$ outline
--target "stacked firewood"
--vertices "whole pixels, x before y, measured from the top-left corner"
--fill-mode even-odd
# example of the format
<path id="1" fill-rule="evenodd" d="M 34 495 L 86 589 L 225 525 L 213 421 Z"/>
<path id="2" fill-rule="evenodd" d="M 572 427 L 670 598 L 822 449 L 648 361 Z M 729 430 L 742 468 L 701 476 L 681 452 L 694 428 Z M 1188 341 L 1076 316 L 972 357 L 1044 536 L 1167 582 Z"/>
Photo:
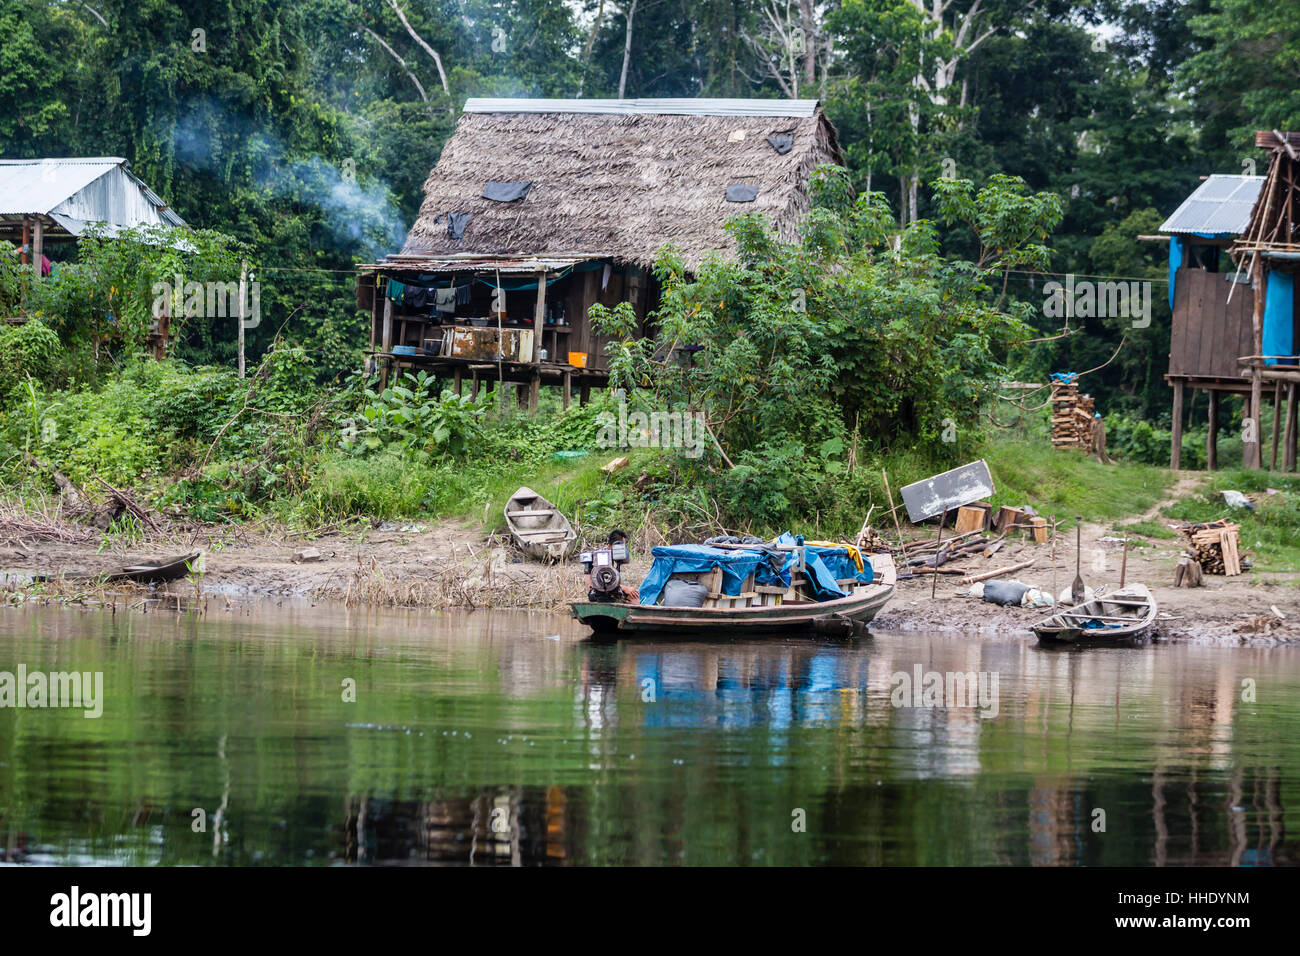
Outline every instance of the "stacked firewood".
<path id="1" fill-rule="evenodd" d="M 1239 525 L 1223 519 L 1213 522 L 1186 525 L 1179 529 L 1189 543 L 1188 553 L 1200 566 L 1204 573 L 1231 576 L 1242 574 L 1243 566 L 1240 551 Z"/>
<path id="2" fill-rule="evenodd" d="M 1052 442 L 1054 447 L 1080 448 L 1088 451 L 1092 447 L 1093 434 L 1094 400 L 1090 395 L 1080 395 L 1077 382 L 1055 382 L 1052 386 L 1051 396 L 1052 412 Z"/>

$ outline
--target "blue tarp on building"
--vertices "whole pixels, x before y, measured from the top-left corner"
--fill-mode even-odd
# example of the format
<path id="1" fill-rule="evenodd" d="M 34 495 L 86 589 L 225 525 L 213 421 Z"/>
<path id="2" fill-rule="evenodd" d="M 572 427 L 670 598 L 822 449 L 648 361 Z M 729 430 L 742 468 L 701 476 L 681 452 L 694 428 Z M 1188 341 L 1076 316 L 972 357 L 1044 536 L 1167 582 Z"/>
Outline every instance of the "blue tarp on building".
<path id="1" fill-rule="evenodd" d="M 1296 354 L 1294 338 L 1294 278 L 1292 274 L 1272 270 L 1268 274 L 1262 337 L 1263 354 L 1267 356 L 1292 356 Z M 1277 365 L 1280 361 L 1274 357 L 1265 360 L 1267 365 Z"/>

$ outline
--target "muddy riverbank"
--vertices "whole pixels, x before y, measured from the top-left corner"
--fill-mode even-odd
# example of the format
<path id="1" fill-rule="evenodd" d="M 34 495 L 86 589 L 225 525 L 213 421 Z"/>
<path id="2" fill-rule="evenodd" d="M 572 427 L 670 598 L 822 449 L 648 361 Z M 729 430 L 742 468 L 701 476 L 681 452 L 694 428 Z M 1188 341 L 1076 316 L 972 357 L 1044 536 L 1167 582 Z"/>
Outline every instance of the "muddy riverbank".
<path id="1" fill-rule="evenodd" d="M 92 589 L 79 576 L 103 574 L 146 559 L 203 550 L 202 575 L 166 586 L 172 594 L 221 600 L 289 597 L 336 601 L 353 606 L 561 610 L 584 593 L 580 564 L 543 565 L 521 555 L 502 538 L 465 523 L 389 523 L 378 526 L 328 529 L 319 534 L 226 527 L 185 530 L 105 547 L 103 537 L 69 531 L 64 539 L 10 538 L 0 550 L 0 567 L 11 601 L 77 598 Z M 1203 589 L 1174 589 L 1171 584 L 1180 544 L 1177 540 L 1135 539 L 1128 558 L 1127 579 L 1150 585 L 1161 607 L 1157 640 L 1201 643 L 1259 645 L 1300 642 L 1300 574 L 1251 572 L 1236 577 L 1206 576 Z M 1031 641 L 1030 625 L 1048 612 L 1040 608 L 1001 607 L 970 597 L 959 575 L 940 575 L 932 600 L 930 576 L 905 579 L 874 625 L 879 629 L 963 632 L 972 636 L 1017 635 Z M 960 559 L 961 566 L 976 574 L 1032 559 L 1033 565 L 1006 577 L 1055 593 L 1069 586 L 1075 571 L 1075 542 L 1062 538 L 1053 546 L 1010 537 L 998 555 Z M 1118 583 L 1121 554 L 1098 525 L 1083 526 L 1082 574 L 1089 586 Z M 639 583 L 649 566 L 649 553 L 637 552 L 626 576 Z M 143 599 L 156 592 L 136 587 L 127 593 Z M 40 575 L 51 580 L 31 584 Z"/>

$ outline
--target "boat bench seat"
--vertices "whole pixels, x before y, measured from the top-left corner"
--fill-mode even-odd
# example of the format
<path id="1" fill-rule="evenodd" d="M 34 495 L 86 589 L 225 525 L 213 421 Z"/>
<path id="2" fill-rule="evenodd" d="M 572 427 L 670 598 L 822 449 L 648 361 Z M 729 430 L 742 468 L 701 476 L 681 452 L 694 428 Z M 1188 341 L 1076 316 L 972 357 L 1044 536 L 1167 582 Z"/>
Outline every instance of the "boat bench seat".
<path id="1" fill-rule="evenodd" d="M 534 510 L 523 510 L 507 512 L 507 517 L 514 518 L 520 517 L 553 515 L 559 513 L 554 509 L 536 509 Z"/>

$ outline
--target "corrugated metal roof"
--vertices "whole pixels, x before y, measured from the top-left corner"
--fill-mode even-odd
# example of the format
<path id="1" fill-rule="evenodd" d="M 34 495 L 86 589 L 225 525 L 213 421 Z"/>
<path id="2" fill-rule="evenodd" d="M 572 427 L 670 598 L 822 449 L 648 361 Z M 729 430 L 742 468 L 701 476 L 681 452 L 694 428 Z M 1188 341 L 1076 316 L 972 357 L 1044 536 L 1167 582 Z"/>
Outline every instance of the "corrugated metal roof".
<path id="1" fill-rule="evenodd" d="M 603 258 L 597 254 L 587 255 L 579 253 L 571 256 L 538 257 L 454 256 L 435 257 L 389 256 L 386 262 L 362 265 L 358 268 L 364 271 L 475 272 L 528 273 L 550 272 L 562 270 L 586 261 Z"/>
<path id="2" fill-rule="evenodd" d="M 603 99 L 488 98 L 468 98 L 463 112 L 472 113 L 576 113 L 629 115 L 636 114 L 791 117 L 804 118 L 813 117 L 818 100 L 673 98 Z"/>
<path id="3" fill-rule="evenodd" d="M 20 160 L 0 160 L 0 216 L 48 216 L 77 236 L 90 222 L 106 223 L 112 232 L 125 227 L 148 225 L 186 226 L 185 222 L 133 173 L 125 159 L 118 157 L 87 157 L 83 158 L 51 158 Z"/>
<path id="4" fill-rule="evenodd" d="M 1250 215 L 1265 177 L 1222 174 L 1215 174 L 1208 177 L 1178 208 L 1161 226 L 1160 232 L 1184 234 L 1224 234 L 1239 235 L 1244 232 L 1250 220 Z"/>

